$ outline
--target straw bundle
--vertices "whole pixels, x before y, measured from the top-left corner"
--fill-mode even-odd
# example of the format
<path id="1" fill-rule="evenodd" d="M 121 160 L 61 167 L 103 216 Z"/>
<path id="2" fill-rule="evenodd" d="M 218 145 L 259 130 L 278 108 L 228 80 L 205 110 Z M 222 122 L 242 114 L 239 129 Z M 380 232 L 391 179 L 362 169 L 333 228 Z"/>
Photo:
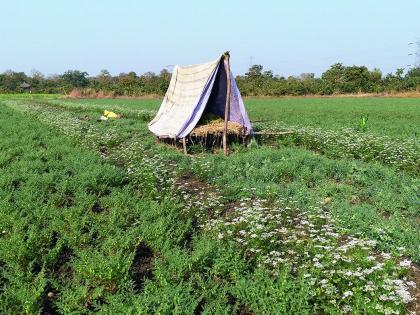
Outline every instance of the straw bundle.
<path id="1" fill-rule="evenodd" d="M 224 129 L 224 121 L 221 119 L 219 119 L 208 122 L 203 125 L 199 125 L 195 128 L 194 128 L 190 134 L 190 136 L 197 137 L 207 137 L 207 135 L 219 136 L 223 135 Z M 229 121 L 227 130 L 229 135 L 234 135 L 241 136 L 245 135 L 245 128 L 238 123 Z"/>

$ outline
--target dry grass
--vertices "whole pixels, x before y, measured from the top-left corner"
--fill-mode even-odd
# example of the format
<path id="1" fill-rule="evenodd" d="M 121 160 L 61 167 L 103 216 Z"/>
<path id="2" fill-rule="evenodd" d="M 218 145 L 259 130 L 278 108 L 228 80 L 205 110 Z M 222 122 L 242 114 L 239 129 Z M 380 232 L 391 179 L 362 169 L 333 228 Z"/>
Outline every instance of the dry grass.
<path id="1" fill-rule="evenodd" d="M 74 89 L 69 93 L 68 98 L 114 98 L 116 93 L 112 92 L 100 91 L 96 91 L 93 89 L 87 88 L 89 89 Z"/>
<path id="2" fill-rule="evenodd" d="M 224 120 L 215 120 L 209 122 L 206 124 L 197 126 L 190 134 L 190 136 L 199 137 L 205 137 L 209 135 L 221 136 L 224 131 Z M 234 122 L 228 122 L 228 135 L 234 135 L 243 136 L 247 133 L 244 127 L 238 123 Z"/>
<path id="3" fill-rule="evenodd" d="M 72 98 L 79 99 L 77 98 L 96 99 L 107 99 L 111 98 L 118 99 L 162 99 L 163 96 L 155 94 L 139 95 L 134 96 L 118 95 L 113 91 L 95 91 L 94 89 L 88 88 L 86 89 L 73 89 L 69 94 L 64 97 L 67 98 Z"/>

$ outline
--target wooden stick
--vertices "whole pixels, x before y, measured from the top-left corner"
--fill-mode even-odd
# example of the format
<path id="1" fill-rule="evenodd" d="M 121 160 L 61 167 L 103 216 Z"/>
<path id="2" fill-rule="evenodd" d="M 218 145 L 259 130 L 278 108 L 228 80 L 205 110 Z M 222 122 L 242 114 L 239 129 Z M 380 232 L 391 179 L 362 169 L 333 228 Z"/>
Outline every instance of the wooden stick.
<path id="1" fill-rule="evenodd" d="M 293 131 L 285 131 L 283 132 L 254 132 L 254 135 L 268 135 L 272 136 L 283 135 L 292 134 L 295 132 Z"/>
<path id="2" fill-rule="evenodd" d="M 272 121 L 274 120 L 266 119 L 262 119 L 258 120 L 252 120 L 251 123 L 261 122 L 265 122 Z"/>
<path id="3" fill-rule="evenodd" d="M 187 153 L 186 140 L 184 136 L 182 139 L 182 141 L 184 154 L 187 155 Z"/>
<path id="4" fill-rule="evenodd" d="M 230 95 L 231 89 L 230 68 L 230 61 L 229 63 L 230 55 L 228 51 L 224 53 L 223 57 L 226 62 L 226 67 L 225 65 L 227 80 L 227 86 L 225 110 L 225 119 L 224 123 L 225 123 L 224 127 L 223 140 L 223 147 L 224 153 L 227 157 L 228 153 L 227 142 L 227 137 L 228 123 L 230 111 Z"/>

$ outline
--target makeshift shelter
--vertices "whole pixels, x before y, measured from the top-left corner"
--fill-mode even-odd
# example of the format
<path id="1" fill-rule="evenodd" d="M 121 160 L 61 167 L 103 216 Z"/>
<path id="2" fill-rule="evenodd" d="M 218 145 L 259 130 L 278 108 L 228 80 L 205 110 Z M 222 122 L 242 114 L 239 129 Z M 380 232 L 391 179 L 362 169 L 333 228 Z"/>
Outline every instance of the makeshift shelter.
<path id="1" fill-rule="evenodd" d="M 174 67 L 169 87 L 167 91 L 157 114 L 149 124 L 149 130 L 159 138 L 182 139 L 185 148 L 186 137 L 190 137 L 203 115 L 210 114 L 224 119 L 221 124 L 213 124 L 213 128 L 207 128 L 208 133 L 223 134 L 223 146 L 226 154 L 228 134 L 240 129 L 244 136 L 252 135 L 252 128 L 246 112 L 244 104 L 233 75 L 230 70 L 229 53 L 224 53 L 215 60 L 202 64 L 182 67 L 178 66 Z"/>
<path id="2" fill-rule="evenodd" d="M 31 93 L 31 85 L 25 82 L 23 82 L 23 83 L 19 85 L 19 88 L 23 91 L 29 91 L 27 92 Z"/>

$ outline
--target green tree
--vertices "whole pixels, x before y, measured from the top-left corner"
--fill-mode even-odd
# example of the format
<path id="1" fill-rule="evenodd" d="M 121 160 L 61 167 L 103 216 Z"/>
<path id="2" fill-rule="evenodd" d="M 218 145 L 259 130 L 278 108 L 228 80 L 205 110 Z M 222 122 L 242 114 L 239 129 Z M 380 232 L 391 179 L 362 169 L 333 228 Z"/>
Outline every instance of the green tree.
<path id="1" fill-rule="evenodd" d="M 19 92 L 20 90 L 19 86 L 23 83 L 28 81 L 28 78 L 24 72 L 15 72 L 11 70 L 8 70 L 2 74 L 0 83 L 2 87 L 2 89 L 8 92 Z"/>
<path id="2" fill-rule="evenodd" d="M 93 85 L 94 83 L 95 90 L 103 90 L 108 91 L 113 88 L 112 87 L 113 78 L 109 71 L 105 69 L 104 69 L 100 71 L 100 72 L 94 79 Z"/>
<path id="3" fill-rule="evenodd" d="M 262 74 L 263 66 L 261 65 L 254 65 L 250 67 L 248 71 L 245 75 L 247 78 L 252 79 L 259 78 L 263 76 Z"/>
<path id="4" fill-rule="evenodd" d="M 420 66 L 418 67 L 412 68 L 407 72 L 406 77 L 409 78 L 420 78 Z"/>
<path id="5" fill-rule="evenodd" d="M 78 70 L 67 70 L 61 77 L 62 81 L 68 86 L 72 88 L 83 88 L 88 86 L 89 84 L 88 73 L 86 72 L 82 72 Z"/>
<path id="6" fill-rule="evenodd" d="M 117 79 L 118 90 L 118 94 L 125 95 L 132 95 L 141 94 L 140 81 L 136 73 L 132 71 L 133 72 L 125 73 L 120 73 Z"/>

